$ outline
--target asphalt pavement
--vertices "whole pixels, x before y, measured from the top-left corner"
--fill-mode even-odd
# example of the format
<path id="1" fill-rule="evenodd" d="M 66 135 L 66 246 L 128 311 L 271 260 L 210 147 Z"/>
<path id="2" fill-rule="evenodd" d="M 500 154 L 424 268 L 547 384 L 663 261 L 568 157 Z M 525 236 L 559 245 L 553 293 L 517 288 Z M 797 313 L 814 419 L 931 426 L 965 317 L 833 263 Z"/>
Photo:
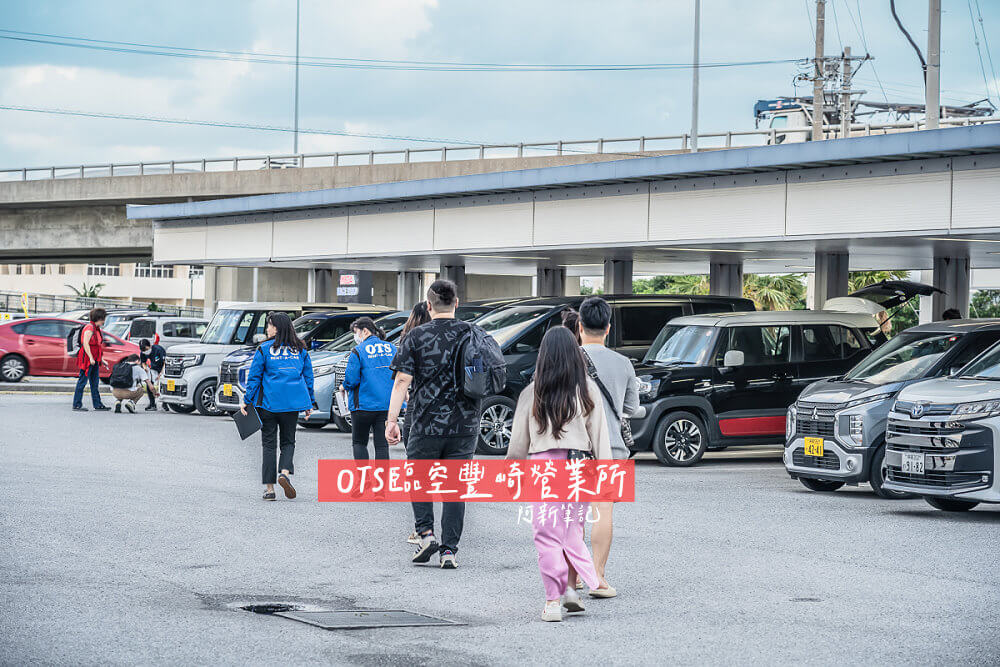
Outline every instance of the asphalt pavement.
<path id="1" fill-rule="evenodd" d="M 528 524 L 518 524 L 515 504 L 470 504 L 456 571 L 411 565 L 406 537 L 413 526 L 409 506 L 397 504 L 337 504 L 316 502 L 316 460 L 350 456 L 349 436 L 328 429 L 298 432 L 295 481 L 300 497 L 267 504 L 261 500 L 259 440 L 239 441 L 230 420 L 169 413 L 71 413 L 67 396 L 24 394 L 0 395 L 0 453 L 6 481 L 0 503 L 0 664 L 293 664 L 426 665 L 555 664 L 996 664 L 1000 659 L 996 620 L 1000 594 L 1000 508 L 982 506 L 967 514 L 943 514 L 920 500 L 888 501 L 875 498 L 865 486 L 816 495 L 786 476 L 775 448 L 723 452 L 690 469 L 669 469 L 647 459 L 638 463 L 637 501 L 616 507 L 616 535 L 607 577 L 621 594 L 614 600 L 586 600 L 587 611 L 556 624 L 539 621 L 544 596 Z M 284 618 L 239 611 L 239 606 L 274 602 L 335 609 L 403 609 L 460 622 L 457 626 L 328 631 Z"/>

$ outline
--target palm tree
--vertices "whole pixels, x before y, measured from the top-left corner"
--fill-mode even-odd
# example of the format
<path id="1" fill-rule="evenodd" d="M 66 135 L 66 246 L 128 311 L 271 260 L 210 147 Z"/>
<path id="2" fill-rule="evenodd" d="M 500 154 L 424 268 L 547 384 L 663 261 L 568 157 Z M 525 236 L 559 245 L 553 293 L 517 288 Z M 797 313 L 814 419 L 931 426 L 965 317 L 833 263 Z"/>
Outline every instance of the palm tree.
<path id="1" fill-rule="evenodd" d="M 902 280 L 908 278 L 909 272 L 905 270 L 884 270 L 882 271 L 858 271 L 849 273 L 849 292 L 853 292 L 873 284 L 886 280 Z"/>
<path id="2" fill-rule="evenodd" d="M 666 286 L 665 292 L 671 294 L 684 294 L 699 295 L 708 294 L 709 290 L 709 282 L 708 275 L 684 275 L 672 276 L 670 281 Z"/>
<path id="3" fill-rule="evenodd" d="M 755 302 L 756 306 L 759 310 L 789 310 L 804 298 L 806 289 L 802 274 L 783 274 L 779 275 L 757 274 L 746 274 L 744 278 L 743 295 Z"/>
<path id="4" fill-rule="evenodd" d="M 102 283 L 96 283 L 89 286 L 85 281 L 80 288 L 67 284 L 65 286 L 70 288 L 78 297 L 95 298 L 99 297 L 100 293 L 106 285 Z"/>

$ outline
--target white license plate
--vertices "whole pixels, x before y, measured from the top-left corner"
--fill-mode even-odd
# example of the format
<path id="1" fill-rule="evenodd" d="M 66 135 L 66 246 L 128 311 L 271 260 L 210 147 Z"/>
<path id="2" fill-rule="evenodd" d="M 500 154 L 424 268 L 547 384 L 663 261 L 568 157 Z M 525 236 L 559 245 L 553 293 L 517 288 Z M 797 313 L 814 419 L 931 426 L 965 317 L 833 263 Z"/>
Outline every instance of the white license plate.
<path id="1" fill-rule="evenodd" d="M 923 475 L 925 472 L 925 456 L 921 453 L 906 453 L 902 453 L 901 471 L 905 473 L 918 474 Z"/>

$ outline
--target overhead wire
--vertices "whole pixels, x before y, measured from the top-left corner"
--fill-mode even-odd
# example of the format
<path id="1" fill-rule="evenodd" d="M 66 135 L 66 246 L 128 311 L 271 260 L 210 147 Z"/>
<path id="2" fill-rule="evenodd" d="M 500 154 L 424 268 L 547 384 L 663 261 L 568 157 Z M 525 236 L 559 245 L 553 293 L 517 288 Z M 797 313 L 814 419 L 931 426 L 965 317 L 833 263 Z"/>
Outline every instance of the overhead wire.
<path id="1" fill-rule="evenodd" d="M 866 56 L 871 56 L 871 52 L 868 45 L 861 15 L 861 11 L 860 0 L 856 0 L 858 13 L 858 21 L 856 24 L 853 12 L 848 4 L 849 0 L 844 0 L 844 4 L 846 8 L 857 33 L 862 42 L 863 47 L 865 48 Z M 870 59 L 872 69 L 882 95 L 885 102 L 888 103 L 888 98 L 879 76 L 875 62 L 874 57 Z"/>
<path id="2" fill-rule="evenodd" d="M 976 8 L 981 31 L 983 35 L 984 44 L 990 65 L 990 71 L 993 78 L 993 82 L 997 92 L 998 100 L 1000 100 L 1000 79 L 998 79 L 997 72 L 993 62 L 991 48 L 988 41 L 987 30 L 986 32 L 979 1 L 980 0 L 975 0 Z"/>
<path id="3" fill-rule="evenodd" d="M 976 26 L 976 22 L 974 17 L 971 0 L 967 0 L 967 4 L 969 11 L 970 19 L 973 31 L 974 42 L 983 78 L 987 99 L 991 101 L 993 96 L 990 89 L 989 80 L 986 73 L 985 65 L 980 44 L 978 30 Z"/>
<path id="4" fill-rule="evenodd" d="M 622 71 L 706 69 L 795 63 L 802 59 L 781 59 L 695 63 L 524 64 L 520 63 L 470 63 L 435 61 L 415 61 L 301 56 L 300 65 L 306 67 L 371 70 L 466 72 L 470 71 L 537 72 Z M 294 57 L 282 54 L 261 54 L 250 52 L 238 52 L 105 40 L 0 29 L 0 39 L 116 53 L 126 53 L 186 59 L 212 60 L 294 66 Z"/>

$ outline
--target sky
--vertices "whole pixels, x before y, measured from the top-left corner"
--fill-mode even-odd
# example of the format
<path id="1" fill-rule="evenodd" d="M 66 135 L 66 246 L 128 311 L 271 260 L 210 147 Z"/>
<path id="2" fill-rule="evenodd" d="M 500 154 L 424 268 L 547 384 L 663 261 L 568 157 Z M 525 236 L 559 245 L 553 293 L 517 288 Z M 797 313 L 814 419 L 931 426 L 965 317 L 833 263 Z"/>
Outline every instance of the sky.
<path id="1" fill-rule="evenodd" d="M 691 70 L 588 72 L 445 72 L 364 70 L 304 67 L 300 69 L 300 128 L 474 142 L 502 143 L 677 134 L 690 129 Z M 300 48 L 302 56 L 459 62 L 538 63 L 691 63 L 694 0 L 301 0 Z M 292 127 L 294 69 L 286 65 L 163 57 L 92 50 L 0 39 L 0 104 Z M 175 0 L 153 3 L 118 0 L 2 0 L 1 29 L 117 41 L 221 50 L 293 54 L 295 46 L 295 0 Z M 0 168 L 291 153 L 291 133 L 157 124 L 127 120 L 68 117 L 0 110 Z M 702 63 L 809 58 L 813 55 L 813 0 L 702 0 Z M 876 58 L 863 66 L 856 82 L 874 100 L 923 101 L 922 76 L 917 58 L 891 19 L 888 0 L 827 0 L 827 54 L 840 53 L 843 44 Z M 1000 84 L 991 71 L 1000 72 L 1000 3 L 996 0 L 942 0 L 942 100 L 951 105 L 985 98 L 987 85 L 999 107 Z M 752 129 L 755 100 L 795 94 L 796 63 L 701 70 L 700 128 L 702 132 Z M 361 137 L 300 134 L 301 153 L 400 147 L 400 142 Z M 897 0 L 900 17 L 922 49 L 926 46 L 927 0 Z M 979 38 L 988 84 L 980 68 L 970 15 L 979 5 L 991 54 Z M 800 84 L 799 94 L 811 94 L 810 84 Z"/>

